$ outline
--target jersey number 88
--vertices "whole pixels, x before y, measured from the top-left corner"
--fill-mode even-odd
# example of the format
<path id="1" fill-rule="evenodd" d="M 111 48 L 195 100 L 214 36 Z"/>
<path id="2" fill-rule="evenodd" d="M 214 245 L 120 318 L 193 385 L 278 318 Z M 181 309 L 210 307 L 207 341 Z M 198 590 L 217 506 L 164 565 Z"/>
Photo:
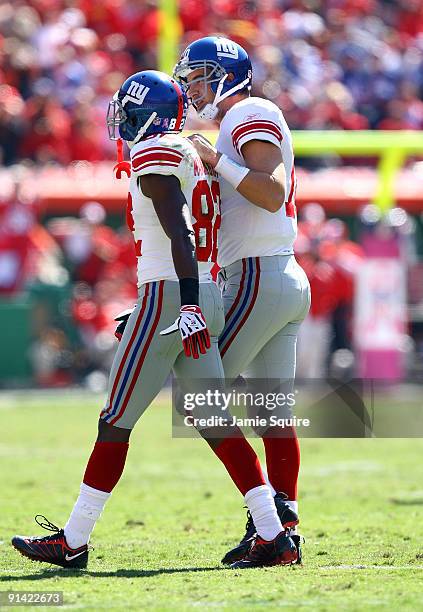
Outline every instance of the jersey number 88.
<path id="1" fill-rule="evenodd" d="M 193 191 L 192 198 L 192 208 L 193 226 L 195 233 L 197 260 L 203 262 L 216 262 L 217 256 L 217 236 L 221 221 L 220 208 L 220 188 L 217 180 L 212 180 L 211 186 L 207 180 L 203 179 L 198 181 Z"/>

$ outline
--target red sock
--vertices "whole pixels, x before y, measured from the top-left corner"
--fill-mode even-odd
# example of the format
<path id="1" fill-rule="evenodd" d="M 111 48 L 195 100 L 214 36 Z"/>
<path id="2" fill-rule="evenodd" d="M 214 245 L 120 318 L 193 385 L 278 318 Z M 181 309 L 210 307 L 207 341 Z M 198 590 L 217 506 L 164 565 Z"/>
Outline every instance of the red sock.
<path id="1" fill-rule="evenodd" d="M 119 480 L 123 472 L 124 467 L 129 445 L 127 442 L 96 442 L 87 465 L 83 480 L 85 484 L 102 491 L 111 492 Z"/>
<path id="2" fill-rule="evenodd" d="M 283 437 L 271 437 L 263 436 L 266 458 L 267 470 L 269 479 L 276 492 L 283 492 L 287 495 L 289 500 L 297 500 L 297 484 L 300 462 L 300 450 L 295 428 L 291 427 L 283 430 Z M 274 428 L 271 434 L 278 435 Z"/>
<path id="3" fill-rule="evenodd" d="M 263 476 L 259 460 L 256 454 L 245 438 L 226 438 L 219 444 L 217 448 L 213 449 L 215 453 L 223 463 L 232 479 L 239 490 L 243 495 L 252 488 L 266 484 L 265 480 Z"/>

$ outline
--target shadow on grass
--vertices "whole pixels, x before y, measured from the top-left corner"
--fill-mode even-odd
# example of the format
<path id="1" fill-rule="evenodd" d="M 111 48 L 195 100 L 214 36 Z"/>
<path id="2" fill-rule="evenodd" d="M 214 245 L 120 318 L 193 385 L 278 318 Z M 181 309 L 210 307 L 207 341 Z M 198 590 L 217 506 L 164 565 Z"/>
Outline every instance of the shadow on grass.
<path id="1" fill-rule="evenodd" d="M 0 576 L 0 582 L 35 581 L 60 577 L 64 578 L 69 577 L 75 578 L 89 576 L 96 578 L 108 578 L 112 577 L 121 578 L 146 578 L 166 574 L 205 572 L 220 571 L 228 568 L 223 567 L 188 567 L 184 568 L 163 568 L 151 570 L 121 569 L 114 571 L 100 571 L 80 570 L 64 569 L 60 568 L 56 569 L 45 569 L 35 573 L 23 575 L 8 575 Z"/>
<path id="2" fill-rule="evenodd" d="M 390 498 L 390 502 L 396 505 L 405 506 L 423 505 L 423 498 L 418 498 L 412 499 L 414 498 L 404 499 L 394 498 Z"/>

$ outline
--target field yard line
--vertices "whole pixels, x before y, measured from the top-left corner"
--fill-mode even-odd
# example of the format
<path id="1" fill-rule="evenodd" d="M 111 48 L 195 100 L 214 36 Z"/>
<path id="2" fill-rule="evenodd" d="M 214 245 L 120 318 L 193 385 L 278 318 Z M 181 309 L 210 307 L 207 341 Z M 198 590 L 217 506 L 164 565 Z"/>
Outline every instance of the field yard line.
<path id="1" fill-rule="evenodd" d="M 333 474 L 348 472 L 381 472 L 384 468 L 383 464 L 379 462 L 371 460 L 350 460 L 348 461 L 342 461 L 320 466 L 312 467 L 306 467 L 302 469 L 303 473 L 310 475 L 327 476 Z"/>

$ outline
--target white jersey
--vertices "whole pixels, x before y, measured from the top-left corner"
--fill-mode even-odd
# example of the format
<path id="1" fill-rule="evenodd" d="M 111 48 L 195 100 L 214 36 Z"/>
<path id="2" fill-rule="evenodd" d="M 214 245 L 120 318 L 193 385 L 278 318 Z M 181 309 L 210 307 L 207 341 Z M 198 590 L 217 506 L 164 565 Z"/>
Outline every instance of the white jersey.
<path id="1" fill-rule="evenodd" d="M 131 177 L 128 197 L 127 216 L 128 227 L 133 233 L 136 248 L 138 287 L 144 283 L 160 280 L 178 281 L 174 266 L 171 251 L 171 243 L 163 229 L 156 213 L 152 200 L 143 194 L 138 184 L 138 177 L 148 174 L 173 175 L 178 178 L 190 212 L 196 241 L 196 253 L 198 262 L 200 282 L 210 282 L 211 278 L 210 270 L 216 260 L 217 236 L 220 220 L 220 194 L 217 176 L 207 173 L 201 160 L 192 144 L 186 139 L 177 134 L 164 134 L 148 138 L 135 145 L 130 152 L 131 164 Z"/>
<path id="2" fill-rule="evenodd" d="M 218 264 L 223 267 L 243 258 L 289 254 L 293 254 L 293 246 L 297 233 L 297 224 L 295 206 L 295 196 L 296 182 L 294 166 L 294 158 L 291 134 L 281 111 L 273 102 L 257 97 L 250 97 L 235 104 L 226 114 L 222 120 L 216 146 L 219 152 L 226 154 L 229 158 L 244 166 L 245 161 L 241 153 L 241 146 L 250 140 L 265 140 L 281 148 L 286 175 L 285 204 L 274 214 L 251 203 L 230 185 L 227 181 L 220 177 L 220 185 L 222 204 L 222 214 L 218 245 Z"/>

